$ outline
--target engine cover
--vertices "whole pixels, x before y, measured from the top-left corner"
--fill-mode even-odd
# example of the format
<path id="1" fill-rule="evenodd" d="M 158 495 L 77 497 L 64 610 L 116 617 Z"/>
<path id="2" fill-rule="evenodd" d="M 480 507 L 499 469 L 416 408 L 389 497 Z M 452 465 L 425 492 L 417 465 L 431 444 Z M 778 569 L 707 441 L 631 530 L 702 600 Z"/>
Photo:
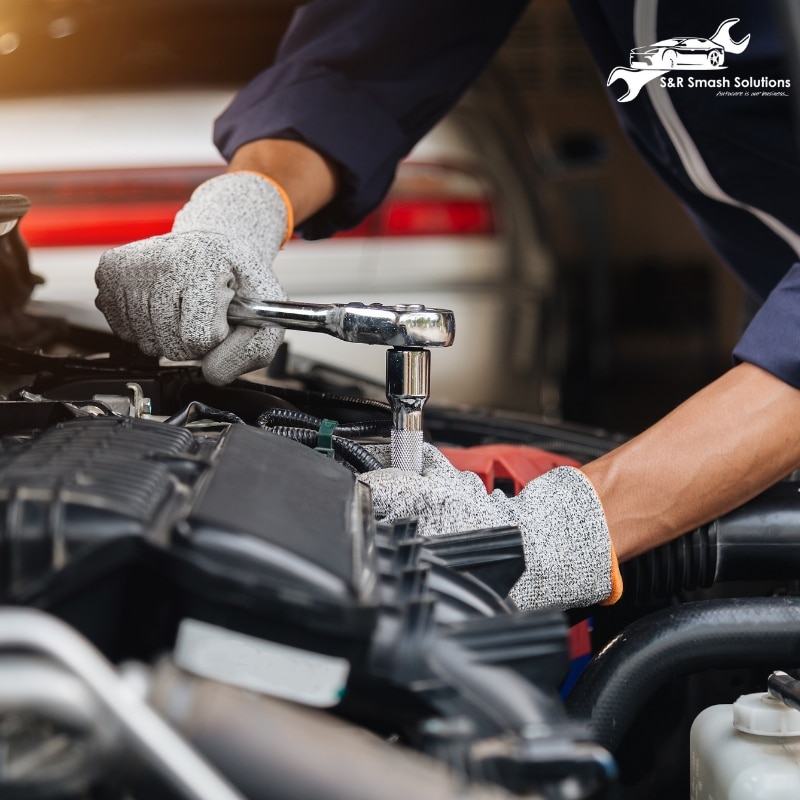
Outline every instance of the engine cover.
<path id="1" fill-rule="evenodd" d="M 247 426 L 231 426 L 221 433 L 192 434 L 189 430 L 146 420 L 101 418 L 75 420 L 57 425 L 26 441 L 12 440 L 0 457 L 0 547 L 2 551 L 2 586 L 5 602 L 33 604 L 59 612 L 88 634 L 127 627 L 128 640 L 141 638 L 130 627 L 145 626 L 153 647 L 168 646 L 180 617 L 191 616 L 232 627 L 294 641 L 311 633 L 324 650 L 326 633 L 336 640 L 335 650 L 365 637 L 372 628 L 377 599 L 377 578 L 368 492 L 346 468 L 293 441 Z M 123 613 L 133 605 L 151 614 Z"/>

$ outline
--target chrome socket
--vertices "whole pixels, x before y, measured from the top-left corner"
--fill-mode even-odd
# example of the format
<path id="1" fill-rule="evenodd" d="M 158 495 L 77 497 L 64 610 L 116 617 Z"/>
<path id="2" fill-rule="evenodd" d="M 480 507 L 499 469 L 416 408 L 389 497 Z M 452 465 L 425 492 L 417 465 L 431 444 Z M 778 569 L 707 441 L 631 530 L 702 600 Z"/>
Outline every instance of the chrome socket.
<path id="1" fill-rule="evenodd" d="M 427 349 L 392 348 L 387 351 L 386 368 L 386 395 L 392 411 L 391 459 L 392 467 L 411 471 L 420 475 L 423 467 L 423 424 L 422 411 L 430 393 L 430 353 Z"/>

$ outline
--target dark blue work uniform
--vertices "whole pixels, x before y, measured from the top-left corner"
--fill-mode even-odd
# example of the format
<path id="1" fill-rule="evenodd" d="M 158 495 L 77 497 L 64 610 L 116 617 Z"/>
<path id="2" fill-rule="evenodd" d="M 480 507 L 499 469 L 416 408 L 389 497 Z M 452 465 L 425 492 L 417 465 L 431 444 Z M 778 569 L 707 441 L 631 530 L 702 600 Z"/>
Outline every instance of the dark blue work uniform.
<path id="1" fill-rule="evenodd" d="M 621 124 L 644 157 L 683 202 L 710 243 L 755 296 L 766 300 L 733 352 L 737 360 L 754 363 L 800 389 L 800 263 L 800 143 L 793 122 L 791 77 L 782 56 L 782 41 L 768 2 L 755 0 L 572 0 L 573 9 L 604 79 L 617 67 L 629 67 L 631 49 L 676 37 L 711 38 L 726 20 L 739 18 L 729 31 L 734 44 L 751 35 L 744 49 L 725 53 L 724 69 L 676 69 L 650 81 L 633 100 L 616 102 L 626 92 L 623 80 L 612 83 L 610 90 Z M 342 190 L 337 198 L 300 227 L 304 237 L 320 238 L 357 223 L 380 202 L 391 183 L 397 163 L 453 105 L 499 47 L 527 5 L 525 0 L 317 0 L 298 9 L 272 67 L 253 79 L 217 121 L 214 141 L 228 159 L 241 144 L 261 138 L 294 138 L 304 141 L 336 162 L 341 169 Z M 704 86 L 689 85 L 689 79 L 714 79 Z"/>

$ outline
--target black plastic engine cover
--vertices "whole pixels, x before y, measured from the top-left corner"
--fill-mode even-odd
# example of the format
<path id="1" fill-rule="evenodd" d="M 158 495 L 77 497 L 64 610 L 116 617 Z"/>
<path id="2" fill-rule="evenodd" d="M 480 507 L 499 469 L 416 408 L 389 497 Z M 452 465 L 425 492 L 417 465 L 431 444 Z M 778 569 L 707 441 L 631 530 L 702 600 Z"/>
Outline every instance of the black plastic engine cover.
<path id="1" fill-rule="evenodd" d="M 363 594 L 360 583 L 365 577 L 355 573 L 355 565 L 363 559 L 358 550 L 365 542 L 354 541 L 355 530 L 352 525 L 354 484 L 353 475 L 332 461 L 291 440 L 269 434 L 250 426 L 233 426 L 228 430 L 213 459 L 213 469 L 204 482 L 188 518 L 193 541 L 211 543 L 219 531 L 248 535 L 249 554 L 257 559 L 260 545 L 264 546 L 264 566 L 271 565 L 272 546 L 285 550 L 281 568 L 288 571 L 303 570 L 307 579 L 310 571 L 321 570 L 317 578 L 330 594 L 345 599 Z M 223 553 L 232 542 L 220 542 L 220 549 Z M 297 559 L 296 564 L 288 562 L 290 557 Z"/>
<path id="2" fill-rule="evenodd" d="M 118 418 L 78 419 L 52 427 L 28 441 L 6 440 L 0 458 L 0 579 L 5 602 L 34 604 L 64 616 L 110 654 L 147 650 L 169 647 L 180 619 L 189 616 L 295 644 L 311 637 L 322 650 L 347 648 L 370 637 L 377 605 L 377 582 L 369 496 L 348 470 L 300 444 L 248 426 L 233 426 L 221 433 L 192 434 L 188 430 L 155 422 Z"/>

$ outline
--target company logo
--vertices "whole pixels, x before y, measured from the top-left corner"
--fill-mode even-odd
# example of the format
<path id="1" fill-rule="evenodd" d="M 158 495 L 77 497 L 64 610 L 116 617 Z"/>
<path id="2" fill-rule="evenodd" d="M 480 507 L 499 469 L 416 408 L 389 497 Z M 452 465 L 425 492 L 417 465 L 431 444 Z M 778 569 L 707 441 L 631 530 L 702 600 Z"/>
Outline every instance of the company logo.
<path id="1" fill-rule="evenodd" d="M 663 40 L 647 46 L 633 48 L 630 53 L 630 67 L 618 67 L 611 71 L 607 83 L 608 87 L 620 78 L 627 83 L 627 92 L 619 98 L 618 102 L 628 102 L 636 98 L 644 86 L 654 79 L 661 78 L 662 86 L 683 88 L 705 87 L 728 88 L 732 85 L 729 78 L 700 78 L 679 76 L 670 78 L 663 78 L 666 74 L 674 71 L 699 70 L 717 71 L 724 70 L 728 54 L 740 54 L 748 47 L 750 34 L 735 42 L 730 35 L 731 28 L 740 21 L 737 17 L 723 21 L 714 35 L 708 38 L 696 37 L 677 37 Z M 736 82 L 743 80 L 736 77 Z"/>

